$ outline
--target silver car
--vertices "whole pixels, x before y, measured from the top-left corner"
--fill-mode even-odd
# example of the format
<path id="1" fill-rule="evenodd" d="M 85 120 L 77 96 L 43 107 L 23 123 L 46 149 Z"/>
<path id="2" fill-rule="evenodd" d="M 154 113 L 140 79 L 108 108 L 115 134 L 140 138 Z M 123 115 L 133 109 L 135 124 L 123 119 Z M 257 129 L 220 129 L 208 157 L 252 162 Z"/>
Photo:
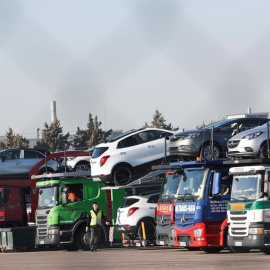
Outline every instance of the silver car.
<path id="1" fill-rule="evenodd" d="M 45 151 L 36 149 L 6 149 L 0 151 L 0 179 L 10 179 L 15 177 L 18 178 L 29 179 L 29 171 L 40 161 L 45 158 Z M 50 160 L 47 164 L 47 170 L 44 165 L 40 168 L 39 173 L 41 174 L 45 172 L 55 172 L 57 169 L 57 164 L 56 160 Z"/>
<path id="2" fill-rule="evenodd" d="M 245 131 L 241 132 L 234 136 L 229 140 L 227 145 L 228 147 L 228 156 L 231 157 L 253 157 L 266 158 L 267 156 L 267 124 L 263 124 L 265 125 L 261 126 Z"/>

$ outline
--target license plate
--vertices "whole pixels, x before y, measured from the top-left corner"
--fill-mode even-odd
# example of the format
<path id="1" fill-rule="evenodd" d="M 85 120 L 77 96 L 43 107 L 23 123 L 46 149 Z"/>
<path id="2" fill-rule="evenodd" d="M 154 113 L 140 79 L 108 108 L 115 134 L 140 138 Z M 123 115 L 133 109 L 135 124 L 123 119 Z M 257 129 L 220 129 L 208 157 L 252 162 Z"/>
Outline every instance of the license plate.
<path id="1" fill-rule="evenodd" d="M 179 242 L 179 245 L 182 247 L 186 247 L 186 242 Z"/>
<path id="2" fill-rule="evenodd" d="M 160 245 L 165 245 L 165 242 L 163 241 L 159 241 Z"/>
<path id="3" fill-rule="evenodd" d="M 235 246 L 242 246 L 242 242 L 235 242 Z"/>
<path id="4" fill-rule="evenodd" d="M 46 243 L 42 240 L 41 239 L 40 244 L 44 244 Z"/>

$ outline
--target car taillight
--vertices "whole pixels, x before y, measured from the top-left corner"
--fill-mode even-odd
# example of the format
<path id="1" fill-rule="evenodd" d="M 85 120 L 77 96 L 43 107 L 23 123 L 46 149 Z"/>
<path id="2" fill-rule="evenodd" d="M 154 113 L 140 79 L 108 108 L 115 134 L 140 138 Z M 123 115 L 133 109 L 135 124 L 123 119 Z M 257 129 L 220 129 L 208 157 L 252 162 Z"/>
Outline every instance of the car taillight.
<path id="1" fill-rule="evenodd" d="M 131 216 L 135 211 L 139 209 L 139 207 L 133 207 L 129 209 L 128 212 L 127 216 Z"/>
<path id="2" fill-rule="evenodd" d="M 100 167 L 104 165 L 110 156 L 108 155 L 109 156 L 105 156 L 100 159 Z"/>

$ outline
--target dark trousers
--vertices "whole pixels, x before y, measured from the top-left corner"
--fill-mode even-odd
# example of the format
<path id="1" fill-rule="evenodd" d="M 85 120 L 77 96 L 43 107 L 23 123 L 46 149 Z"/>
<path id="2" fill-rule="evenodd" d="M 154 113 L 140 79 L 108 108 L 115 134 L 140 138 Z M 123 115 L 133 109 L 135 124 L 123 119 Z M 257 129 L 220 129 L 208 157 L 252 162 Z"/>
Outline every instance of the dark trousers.
<path id="1" fill-rule="evenodd" d="M 90 249 L 93 250 L 97 249 L 99 242 L 101 226 L 100 225 L 96 225 L 94 226 L 90 226 L 91 237 L 90 240 Z"/>

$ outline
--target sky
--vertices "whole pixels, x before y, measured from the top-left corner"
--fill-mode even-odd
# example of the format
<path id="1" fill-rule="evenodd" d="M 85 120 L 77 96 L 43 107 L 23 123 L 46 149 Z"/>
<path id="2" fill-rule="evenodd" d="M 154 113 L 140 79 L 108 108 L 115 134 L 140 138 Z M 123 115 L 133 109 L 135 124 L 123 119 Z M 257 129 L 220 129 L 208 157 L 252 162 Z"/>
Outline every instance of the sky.
<path id="1" fill-rule="evenodd" d="M 230 114 L 246 113 L 249 107 L 254 112 L 269 112 L 268 100 L 270 100 L 270 1 L 218 0 L 121 0 L 0 0 L 0 62 L 1 116 L 0 135 L 4 135 L 9 127 L 26 137 L 34 137 L 37 128 L 44 129 L 44 122 L 51 123 L 50 101 L 56 101 L 57 116 L 65 132 L 75 133 L 77 128 L 86 129 L 89 112 L 102 122 L 102 129 L 124 130 L 142 127 L 146 121 L 149 125 L 157 108 L 167 122 L 180 129 L 192 129 L 201 124 L 219 120 Z"/>

